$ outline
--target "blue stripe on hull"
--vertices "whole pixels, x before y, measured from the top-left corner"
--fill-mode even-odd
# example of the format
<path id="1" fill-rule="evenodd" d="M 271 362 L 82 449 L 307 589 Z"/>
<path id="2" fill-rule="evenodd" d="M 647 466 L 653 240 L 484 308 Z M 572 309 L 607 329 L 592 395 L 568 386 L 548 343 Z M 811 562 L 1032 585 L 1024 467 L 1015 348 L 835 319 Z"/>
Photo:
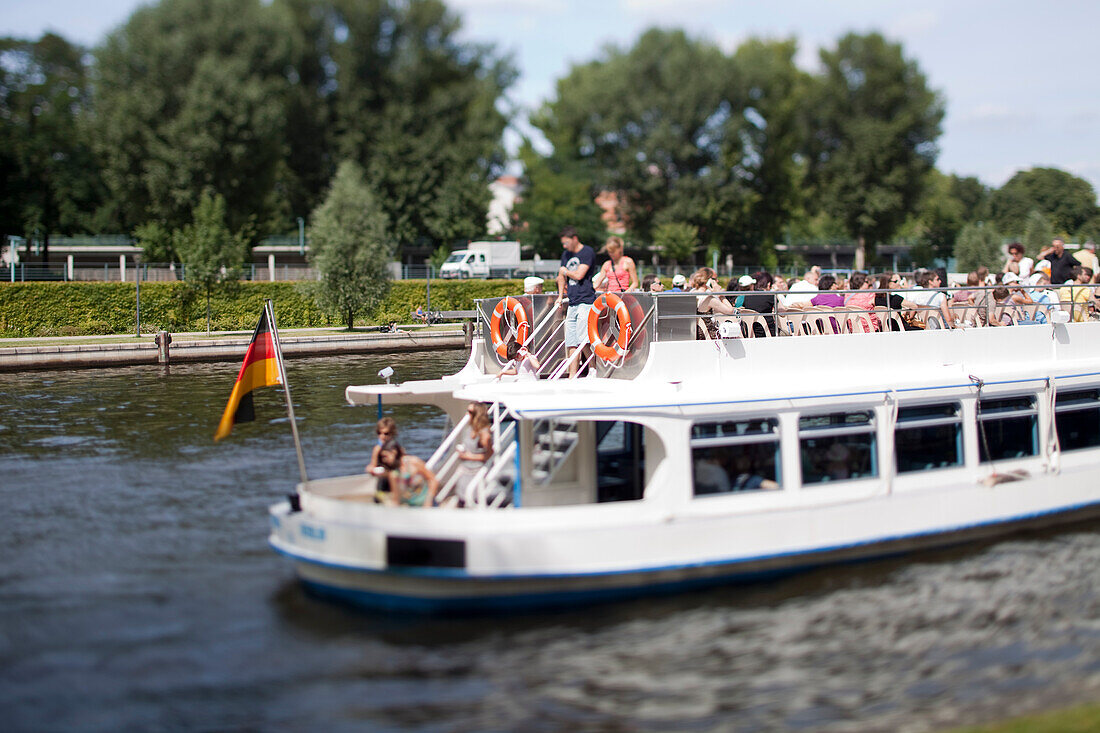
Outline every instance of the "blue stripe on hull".
<path id="1" fill-rule="evenodd" d="M 662 583 L 652 583 L 616 588 L 499 595 L 489 596 L 432 598 L 401 596 L 329 585 L 301 578 L 300 582 L 310 594 L 369 610 L 404 611 L 427 615 L 493 613 L 560 609 L 651 596 L 666 595 L 730 584 L 742 584 L 776 579 L 821 567 L 821 562 L 807 565 L 787 567 L 764 571 L 742 572 Z M 883 553 L 882 557 L 901 553 Z"/>

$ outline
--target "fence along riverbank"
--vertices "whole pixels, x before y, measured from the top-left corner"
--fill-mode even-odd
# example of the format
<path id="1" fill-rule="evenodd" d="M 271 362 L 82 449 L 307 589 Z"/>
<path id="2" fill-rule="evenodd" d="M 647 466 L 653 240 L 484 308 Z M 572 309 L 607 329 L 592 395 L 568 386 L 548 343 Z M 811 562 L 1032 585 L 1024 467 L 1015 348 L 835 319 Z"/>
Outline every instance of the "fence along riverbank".
<path id="1" fill-rule="evenodd" d="M 208 337 L 204 334 L 172 334 L 166 356 L 153 336 L 101 342 L 102 337 L 17 339 L 19 345 L 5 347 L 0 340 L 0 372 L 9 372 L 66 368 L 89 368 L 239 360 L 251 336 L 251 332 L 232 332 Z M 395 332 L 346 332 L 314 329 L 290 330 L 282 334 L 283 354 L 289 358 L 346 354 L 414 351 L 465 348 L 468 344 L 468 330 L 458 329 L 400 329 Z"/>

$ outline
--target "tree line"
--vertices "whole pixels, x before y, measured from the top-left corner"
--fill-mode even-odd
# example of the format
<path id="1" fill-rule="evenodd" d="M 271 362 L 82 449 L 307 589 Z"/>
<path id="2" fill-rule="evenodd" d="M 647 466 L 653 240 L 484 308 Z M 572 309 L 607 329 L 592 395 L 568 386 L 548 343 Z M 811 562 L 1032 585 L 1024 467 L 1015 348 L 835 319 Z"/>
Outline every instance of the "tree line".
<path id="1" fill-rule="evenodd" d="M 505 169 L 504 131 L 517 114 L 506 93 L 518 75 L 513 60 L 490 44 L 460 40 L 460 18 L 439 0 L 162 0 L 139 9 L 96 48 L 86 50 L 52 33 L 35 40 L 0 38 L 0 233 L 39 238 L 48 261 L 48 235 L 124 231 L 141 240 L 148 262 L 206 257 L 223 242 L 228 251 L 210 270 L 214 280 L 263 235 L 293 233 L 298 216 L 311 221 L 311 238 L 334 243 L 344 255 L 316 254 L 328 262 L 380 260 L 355 251 L 360 236 L 381 254 L 424 253 L 485 234 L 488 183 Z M 917 265 L 952 255 L 959 242 L 1017 240 L 1038 243 L 1054 234 L 1082 240 L 1100 236 L 1096 193 L 1088 182 L 1053 167 L 1022 171 L 997 190 L 974 178 L 943 174 L 935 168 L 946 102 L 900 45 L 876 33 L 846 35 L 820 53 L 820 70 L 808 73 L 796 66 L 797 40 L 746 40 L 731 52 L 679 30 L 651 29 L 625 47 L 609 46 L 559 79 L 552 95 L 529 119 L 550 145 L 525 140 L 518 151 L 526 185 L 509 233 L 547 257 L 559 254 L 558 229 L 572 222 L 586 241 L 598 243 L 607 235 L 596 193 L 614 191 L 630 247 L 682 262 L 715 255 L 766 267 L 780 264 L 779 244 L 853 242 L 870 265 L 876 244 L 907 241 Z M 349 195 L 369 212 L 358 219 L 346 209 Z M 343 183 L 332 183 L 343 163 Z M 331 189 L 337 200 L 322 208 Z"/>

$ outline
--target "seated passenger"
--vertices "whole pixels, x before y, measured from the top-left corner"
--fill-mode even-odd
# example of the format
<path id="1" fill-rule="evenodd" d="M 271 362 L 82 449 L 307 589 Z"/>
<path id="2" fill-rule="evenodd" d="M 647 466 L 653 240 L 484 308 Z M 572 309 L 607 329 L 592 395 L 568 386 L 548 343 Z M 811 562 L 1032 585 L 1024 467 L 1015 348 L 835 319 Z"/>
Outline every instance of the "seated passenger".
<path id="1" fill-rule="evenodd" d="M 1066 310 L 1071 313 L 1072 321 L 1077 322 L 1088 320 L 1088 309 L 1087 305 L 1091 296 L 1091 289 L 1087 287 L 1077 287 L 1089 285 L 1094 274 L 1090 268 L 1077 265 L 1072 268 L 1073 282 L 1059 289 L 1059 299 Z"/>
<path id="2" fill-rule="evenodd" d="M 480 402 L 469 402 L 467 409 L 469 420 L 469 432 L 464 441 L 456 441 L 455 447 L 460 463 L 456 470 L 457 478 L 455 488 L 461 506 L 472 503 L 473 497 L 469 495 L 471 481 L 493 454 L 493 441 L 490 428 L 492 424 L 486 405 Z"/>
<path id="3" fill-rule="evenodd" d="M 917 283 L 908 296 L 910 301 L 926 308 L 938 309 L 943 322 L 943 328 L 951 328 L 953 323 L 948 304 L 948 300 L 943 292 L 937 289 L 942 285 L 941 277 L 938 272 L 928 270 L 918 271 Z M 922 314 L 922 320 L 927 320 L 929 313 L 934 311 L 925 310 Z"/>
<path id="4" fill-rule="evenodd" d="M 756 313 L 765 314 L 764 320 L 771 335 L 775 335 L 776 330 L 775 323 L 776 302 L 778 295 L 771 290 L 774 283 L 773 277 L 765 271 L 759 271 L 753 274 L 755 285 L 751 292 L 746 292 L 743 297 L 743 307 Z M 755 336 L 764 337 L 763 326 L 756 322 L 754 326 Z"/>
<path id="5" fill-rule="evenodd" d="M 662 283 L 658 275 L 651 273 L 645 276 L 642 281 L 642 288 L 643 292 L 651 292 L 656 293 L 663 292 L 664 288 Z"/>
<path id="6" fill-rule="evenodd" d="M 875 295 L 875 304 L 876 308 L 884 309 L 888 308 L 894 311 L 917 308 L 916 304 L 896 293 L 878 292 Z M 877 286 L 879 291 L 888 291 L 902 286 L 902 279 L 898 274 L 891 272 L 885 272 L 878 276 Z M 912 322 L 911 318 L 907 320 L 903 315 L 902 324 L 905 330 L 919 330 Z M 895 321 L 891 319 L 889 330 L 897 331 L 899 327 Z"/>
<path id="7" fill-rule="evenodd" d="M 881 331 L 881 324 L 877 316 L 872 313 L 875 306 L 875 295 L 871 290 L 872 282 L 866 272 L 858 271 L 853 273 L 849 281 L 849 289 L 859 291 L 845 296 L 844 306 L 850 311 L 849 315 L 855 312 L 861 311 L 868 312 L 870 319 L 870 325 L 864 320 L 860 319 L 860 328 L 864 333 L 872 330 Z"/>
<path id="8" fill-rule="evenodd" d="M 1011 300 L 1009 290 L 1002 285 L 993 289 L 992 296 L 998 308 L 1000 313 L 998 321 L 1000 325 L 1015 325 L 1017 307 Z"/>
<path id="9" fill-rule="evenodd" d="M 401 445 L 394 440 L 389 440 L 380 447 L 379 462 L 389 486 L 389 503 L 396 505 L 421 506 L 432 506 L 438 489 L 438 482 L 434 474 L 420 458 L 405 453 Z"/>
<path id="10" fill-rule="evenodd" d="M 521 346 L 516 340 L 512 339 L 508 343 L 506 349 L 506 355 L 509 361 L 497 376 L 498 381 L 502 376 L 511 375 L 528 376 L 538 378 L 540 362 L 525 346 Z"/>
<path id="11" fill-rule="evenodd" d="M 376 423 L 376 443 L 372 450 L 371 459 L 366 468 L 366 472 L 371 473 L 375 473 L 375 469 L 379 469 L 380 465 L 378 458 L 381 448 L 387 441 L 396 440 L 397 436 L 397 429 L 395 420 L 391 417 L 383 417 Z"/>

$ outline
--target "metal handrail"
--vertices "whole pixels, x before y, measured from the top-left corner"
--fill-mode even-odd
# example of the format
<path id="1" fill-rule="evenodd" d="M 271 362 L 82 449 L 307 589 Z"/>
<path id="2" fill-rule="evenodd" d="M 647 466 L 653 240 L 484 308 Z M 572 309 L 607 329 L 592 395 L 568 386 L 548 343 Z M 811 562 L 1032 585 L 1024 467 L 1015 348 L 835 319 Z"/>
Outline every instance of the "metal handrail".
<path id="1" fill-rule="evenodd" d="M 448 436 L 444 440 L 428 460 L 426 463 L 427 467 L 434 472 L 438 473 L 435 468 L 439 463 L 440 459 L 450 451 L 461 431 L 465 427 L 469 424 L 470 418 L 469 414 L 464 414 L 462 418 Z"/>

